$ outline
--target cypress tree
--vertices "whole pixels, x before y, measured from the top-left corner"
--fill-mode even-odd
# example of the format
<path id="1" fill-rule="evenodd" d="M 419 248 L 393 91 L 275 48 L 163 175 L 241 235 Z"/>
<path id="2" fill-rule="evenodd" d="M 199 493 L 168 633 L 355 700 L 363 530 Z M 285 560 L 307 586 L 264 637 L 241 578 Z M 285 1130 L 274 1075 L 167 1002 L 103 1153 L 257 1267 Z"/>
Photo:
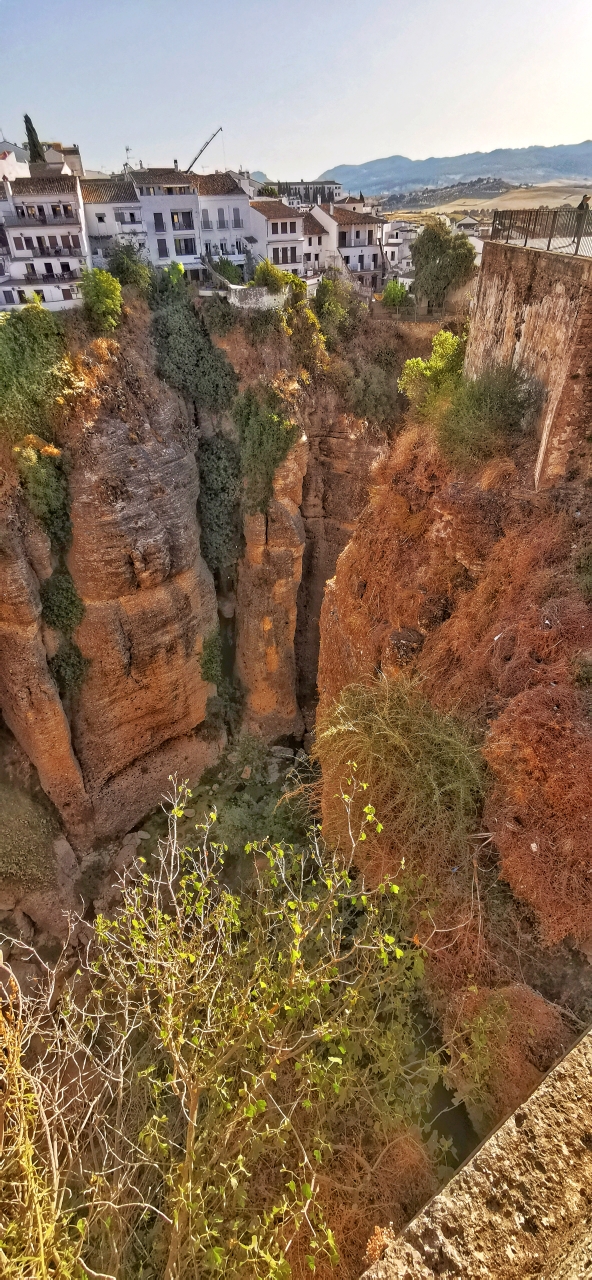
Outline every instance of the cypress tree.
<path id="1" fill-rule="evenodd" d="M 29 115 L 25 113 L 24 118 L 29 154 L 29 163 L 45 163 L 45 155 L 36 130 Z"/>

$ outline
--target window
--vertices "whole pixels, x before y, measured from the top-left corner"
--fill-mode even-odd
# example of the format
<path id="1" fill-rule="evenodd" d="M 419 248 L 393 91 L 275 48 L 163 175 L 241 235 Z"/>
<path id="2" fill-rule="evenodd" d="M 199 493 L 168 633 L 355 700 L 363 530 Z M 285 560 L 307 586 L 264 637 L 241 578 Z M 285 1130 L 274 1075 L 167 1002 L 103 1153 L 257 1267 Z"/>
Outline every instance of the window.
<path id="1" fill-rule="evenodd" d="M 105 214 L 97 214 L 97 222 L 103 224 L 105 223 Z"/>
<path id="2" fill-rule="evenodd" d="M 45 207 L 41 205 L 42 206 L 37 206 L 37 210 L 38 216 L 40 220 L 46 220 L 46 212 Z"/>
<path id="3" fill-rule="evenodd" d="M 19 303 L 27 303 L 28 299 L 25 290 L 18 289 L 18 293 Z"/>
<path id="4" fill-rule="evenodd" d="M 42 254 L 46 249 L 45 240 L 43 236 L 37 236 L 37 246 Z"/>
<path id="5" fill-rule="evenodd" d="M 228 225 L 228 224 L 225 218 L 225 213 L 224 208 L 218 208 L 217 212 L 218 216 L 218 229 L 225 229 Z"/>
<path id="6" fill-rule="evenodd" d="M 16 210 L 17 217 L 21 218 L 25 218 L 25 210 L 23 206 L 19 206 L 15 206 Z M 57 206 L 57 207 L 59 211 L 59 206 Z"/>
<path id="7" fill-rule="evenodd" d="M 6 303 L 10 305 L 14 304 L 14 295 L 12 290 L 4 290 L 4 299 Z"/>
<path id="8" fill-rule="evenodd" d="M 24 237 L 25 248 L 30 251 L 33 251 L 34 247 L 34 242 L 32 237 Z"/>
<path id="9" fill-rule="evenodd" d="M 272 236 L 273 235 L 277 235 L 279 226 L 278 222 L 272 222 L 271 227 Z"/>
<path id="10" fill-rule="evenodd" d="M 290 248 L 290 261 L 293 263 L 297 261 L 297 250 L 295 245 Z"/>
<path id="11" fill-rule="evenodd" d="M 242 227 L 242 222 L 240 214 L 240 208 L 234 206 L 233 211 L 233 227 L 238 228 Z"/>
<path id="12" fill-rule="evenodd" d="M 203 209 L 202 214 L 202 226 L 204 230 L 209 230 L 213 229 L 213 225 L 210 219 L 208 210 Z"/>
<path id="13" fill-rule="evenodd" d="M 364 261 L 364 255 L 359 253 L 358 257 L 358 261 L 360 269 L 363 269 Z"/>
<path id="14" fill-rule="evenodd" d="M 220 251 L 222 256 L 228 256 L 228 246 L 226 240 L 221 240 L 220 247 Z"/>
<path id="15" fill-rule="evenodd" d="M 190 211 L 175 212 L 171 212 L 172 225 L 174 230 L 185 229 L 190 230 L 194 230 L 193 213 Z"/>
<path id="16" fill-rule="evenodd" d="M 289 257 L 288 252 L 288 248 L 286 247 L 281 249 L 281 259 L 282 263 L 288 263 Z"/>
<path id="17" fill-rule="evenodd" d="M 53 265 L 51 262 L 44 262 L 44 268 L 45 274 L 53 276 L 54 272 Z"/>
<path id="18" fill-rule="evenodd" d="M 62 288 L 62 296 L 63 300 L 67 301 L 72 299 L 72 290 L 67 288 Z"/>
<path id="19" fill-rule="evenodd" d="M 41 289 L 36 289 L 35 291 L 34 289 L 34 294 L 39 298 L 41 302 L 45 302 L 45 294 L 43 290 Z"/>
<path id="20" fill-rule="evenodd" d="M 244 248 L 243 243 L 241 240 L 237 239 L 236 244 L 236 252 L 237 254 L 241 254 L 244 252 Z"/>
<path id="21" fill-rule="evenodd" d="M 296 222 L 294 222 L 296 221 L 290 222 L 290 234 L 296 234 Z"/>
<path id="22" fill-rule="evenodd" d="M 312 237 L 309 237 L 308 239 L 308 243 L 309 247 L 312 247 Z"/>
<path id="23" fill-rule="evenodd" d="M 303 258 L 304 262 L 311 262 L 311 257 L 313 256 L 309 253 L 304 253 Z"/>
<path id="24" fill-rule="evenodd" d="M 322 235 L 317 237 L 317 242 L 319 246 L 322 246 Z"/>
<path id="25" fill-rule="evenodd" d="M 62 235 L 61 239 L 63 248 L 70 252 L 71 245 L 70 244 L 70 237 L 67 235 Z"/>
<path id="26" fill-rule="evenodd" d="M 344 263 L 349 266 L 350 260 L 349 254 L 348 256 L 344 256 Z"/>
<path id="27" fill-rule="evenodd" d="M 27 206 L 26 212 L 28 217 L 32 218 L 36 218 L 36 206 Z"/>
<path id="28" fill-rule="evenodd" d="M 134 211 L 130 211 L 129 218 L 130 223 L 135 223 L 136 221 L 136 215 Z"/>
<path id="29" fill-rule="evenodd" d="M 272 259 L 275 264 L 279 264 L 280 260 L 279 249 L 280 248 L 274 247 L 272 251 Z"/>
<path id="30" fill-rule="evenodd" d="M 66 274 L 70 274 L 72 268 L 69 262 L 61 261 L 60 265 L 62 273 Z"/>
<path id="31" fill-rule="evenodd" d="M 58 247 L 58 238 L 54 235 L 49 235 L 48 240 L 49 238 L 49 245 L 51 250 L 55 251 Z"/>
<path id="32" fill-rule="evenodd" d="M 194 238 L 183 238 L 175 237 L 175 254 L 178 256 L 186 256 L 195 255 L 196 251 L 196 243 Z"/>
<path id="33" fill-rule="evenodd" d="M 317 253 L 315 253 L 315 265 L 318 264 L 319 260 L 319 254 Z"/>
<path id="34" fill-rule="evenodd" d="M 377 268 L 378 264 L 378 255 L 373 253 L 372 258 L 372 264 L 374 268 Z"/>
<path id="35" fill-rule="evenodd" d="M 73 208 L 71 204 L 65 204 L 63 207 L 63 212 L 66 217 L 73 217 Z"/>
<path id="36" fill-rule="evenodd" d="M 356 228 L 355 235 L 356 240 L 359 240 L 360 238 L 360 230 Z"/>
<path id="37" fill-rule="evenodd" d="M 161 212 L 155 211 L 154 216 L 154 228 L 155 232 L 164 232 L 165 230 L 164 216 Z"/>
<path id="38" fill-rule="evenodd" d="M 18 236 L 14 236 L 14 249 L 17 251 L 21 251 L 24 249 L 24 245 L 22 237 Z"/>
<path id="39" fill-rule="evenodd" d="M 166 239 L 158 239 L 157 242 L 158 258 L 167 258 L 169 255 L 168 245 Z"/>
<path id="40" fill-rule="evenodd" d="M 288 229 L 288 225 L 287 222 L 281 222 L 281 234 L 287 234 Z"/>
<path id="41" fill-rule="evenodd" d="M 211 242 L 207 241 L 205 243 L 205 252 L 207 256 L 211 256 Z"/>
<path id="42" fill-rule="evenodd" d="M 34 264 L 28 263 L 26 265 L 26 276 L 29 278 L 36 278 L 36 269 Z"/>
<path id="43" fill-rule="evenodd" d="M 72 234 L 72 244 L 75 249 L 80 249 L 80 237 L 76 234 Z"/>
<path id="44" fill-rule="evenodd" d="M 165 187 L 164 192 L 168 195 L 173 195 L 175 190 L 171 187 Z"/>

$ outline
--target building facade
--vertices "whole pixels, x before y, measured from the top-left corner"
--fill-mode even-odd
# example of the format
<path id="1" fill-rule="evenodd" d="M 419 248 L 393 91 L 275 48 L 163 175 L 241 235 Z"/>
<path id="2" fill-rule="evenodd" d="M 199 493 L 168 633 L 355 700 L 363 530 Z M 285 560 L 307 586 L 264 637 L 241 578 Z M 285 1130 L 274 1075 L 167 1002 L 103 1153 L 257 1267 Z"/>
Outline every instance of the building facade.
<path id="1" fill-rule="evenodd" d="M 248 194 L 230 174 L 223 172 L 206 175 L 198 175 L 175 169 L 162 170 L 146 169 L 129 172 L 136 191 L 146 232 L 146 254 L 155 266 L 165 266 L 174 261 L 180 262 L 191 278 L 201 279 L 209 258 L 227 257 L 237 266 L 244 266 L 250 228 L 250 207 Z"/>
<path id="2" fill-rule="evenodd" d="M 4 307 L 26 305 L 36 293 L 51 311 L 76 306 L 79 301 L 79 284 L 83 268 L 90 267 L 91 263 L 80 182 L 77 175 L 60 175 L 52 176 L 6 179 L 0 185 L 0 214 L 2 218 L 6 252 L 3 257 L 3 274 L 0 280 L 0 299 Z"/>
<path id="3" fill-rule="evenodd" d="M 312 276 L 321 272 L 326 267 L 326 256 L 329 245 L 329 235 L 327 229 L 316 216 L 316 212 L 291 207 L 287 202 L 268 198 L 263 198 L 251 202 L 251 223 L 254 237 L 253 254 L 255 259 L 267 259 L 284 270 L 299 276 Z"/>
<path id="4" fill-rule="evenodd" d="M 382 239 L 384 220 L 366 212 L 352 210 L 350 206 L 330 203 L 315 206 L 314 217 L 324 225 L 328 233 L 326 264 L 347 275 L 351 273 L 365 289 L 377 290 L 381 287 L 386 271 Z"/>

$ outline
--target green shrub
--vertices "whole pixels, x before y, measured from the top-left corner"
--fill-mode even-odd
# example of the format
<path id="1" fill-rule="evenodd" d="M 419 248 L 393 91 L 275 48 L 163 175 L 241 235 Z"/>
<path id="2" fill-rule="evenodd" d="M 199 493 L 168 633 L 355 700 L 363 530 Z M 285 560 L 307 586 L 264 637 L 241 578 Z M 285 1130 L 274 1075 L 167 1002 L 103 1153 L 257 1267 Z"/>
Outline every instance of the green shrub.
<path id="1" fill-rule="evenodd" d="M 82 271 L 81 289 L 85 314 L 96 333 L 110 332 L 116 328 L 120 320 L 122 304 L 121 283 L 108 271 L 104 271 L 98 268 Z"/>
<path id="2" fill-rule="evenodd" d="M 441 414 L 436 410 L 435 421 L 440 447 L 449 458 L 460 463 L 485 459 L 505 450 L 510 445 L 517 443 L 524 435 L 531 423 L 539 402 L 538 391 L 525 375 L 508 366 L 486 372 L 475 380 L 462 379 L 452 393 L 448 407 Z"/>
<path id="3" fill-rule="evenodd" d="M 63 325 L 60 317 L 46 310 L 37 298 L 21 310 L 0 313 L 0 433 L 10 440 L 17 440 L 29 432 L 43 432 L 52 422 L 57 398 L 63 389 L 67 374 Z"/>
<path id="4" fill-rule="evenodd" d="M 319 320 L 321 328 L 330 349 L 341 340 L 351 339 L 359 331 L 367 314 L 368 308 L 358 297 L 352 288 L 338 276 L 326 275 L 319 283 L 311 305 Z"/>
<path id="5" fill-rule="evenodd" d="M 299 429 L 295 422 L 283 414 L 280 399 L 271 393 L 262 401 L 253 389 L 249 388 L 237 399 L 234 409 L 234 418 L 239 430 L 242 474 L 245 480 L 245 496 L 246 508 L 250 513 L 266 510 L 273 492 L 273 479 L 277 468 L 286 457 L 292 445 L 298 437 Z"/>
<path id="6" fill-rule="evenodd" d="M 168 267 L 155 269 L 152 274 L 152 283 L 150 299 L 151 305 L 155 308 L 169 302 L 187 297 L 189 289 L 189 282 L 183 267 L 180 263 L 174 262 Z"/>
<path id="7" fill-rule="evenodd" d="M 291 351 L 297 366 L 313 374 L 325 369 L 328 363 L 325 341 L 318 318 L 304 300 L 287 306 L 285 311 L 287 333 L 291 340 Z"/>
<path id="8" fill-rule="evenodd" d="M 223 335 L 227 334 L 238 321 L 238 310 L 230 305 L 227 299 L 222 297 L 218 293 L 209 298 L 203 299 L 202 311 L 209 333 Z"/>
<path id="9" fill-rule="evenodd" d="M 199 505 L 201 520 L 201 540 L 202 552 L 208 566 L 213 573 L 230 567 L 236 563 L 239 555 L 241 532 L 240 507 L 241 481 L 241 462 L 239 449 L 234 441 L 219 434 L 200 442 L 198 456 L 200 479 L 200 492 Z"/>
<path id="10" fill-rule="evenodd" d="M 485 791 L 485 771 L 482 758 L 469 733 L 456 718 L 435 708 L 412 680 L 378 678 L 368 683 L 345 686 L 335 704 L 320 718 L 317 729 L 315 752 L 321 765 L 326 794 L 333 795 L 339 788 L 353 760 L 360 780 L 366 784 L 396 855 L 412 859 L 415 869 L 438 868 L 442 874 L 453 866 L 472 872 L 472 854 L 468 837 L 476 831 Z"/>
<path id="11" fill-rule="evenodd" d="M 242 273 L 239 267 L 231 262 L 228 258 L 222 256 L 213 264 L 214 270 L 231 284 L 240 285 L 242 282 Z"/>
<path id="12" fill-rule="evenodd" d="M 83 656 L 77 644 L 67 637 L 61 641 L 57 652 L 54 657 L 49 659 L 48 664 L 49 669 L 61 695 L 77 692 L 83 683 L 91 662 Z"/>
<path id="13" fill-rule="evenodd" d="M 576 561 L 575 570 L 579 586 L 584 598 L 588 602 L 592 602 L 592 546 L 589 546 L 581 553 Z"/>
<path id="14" fill-rule="evenodd" d="M 432 353 L 428 360 L 417 357 L 407 360 L 404 365 L 398 383 L 399 390 L 405 394 L 415 406 L 422 406 L 429 397 L 444 390 L 449 391 L 459 384 L 462 372 L 466 344 L 465 339 L 457 336 L 446 330 L 440 330 L 432 339 Z"/>
<path id="15" fill-rule="evenodd" d="M 240 312 L 239 320 L 249 341 L 255 346 L 263 341 L 273 332 L 281 333 L 285 331 L 285 323 L 283 314 L 280 310 L 274 308 L 270 309 L 258 310 Z"/>
<path id="16" fill-rule="evenodd" d="M 282 270 L 277 266 L 266 259 L 257 264 L 252 282 L 253 286 L 267 288 L 270 294 L 279 294 L 290 286 L 292 282 L 292 274 Z"/>
<path id="17" fill-rule="evenodd" d="M 60 451 L 48 445 L 42 452 L 42 442 L 32 436 L 31 442 L 16 447 L 14 451 L 17 467 L 28 505 L 34 515 L 43 524 L 55 550 L 66 548 L 70 544 L 72 531 L 69 509 L 69 497 L 68 484 Z"/>
<path id="18" fill-rule="evenodd" d="M 383 291 L 382 297 L 382 301 L 385 306 L 390 307 L 399 308 L 406 305 L 409 300 L 409 295 L 405 286 L 399 280 L 391 280 L 386 285 Z"/>
<path id="19" fill-rule="evenodd" d="M 217 412 L 229 407 L 235 397 L 237 382 L 235 371 L 225 355 L 213 345 L 203 317 L 197 313 L 190 299 L 183 294 L 176 296 L 177 283 L 172 285 L 173 296 L 154 313 L 153 330 L 158 359 L 158 372 L 167 382 L 181 392 L 199 408 Z"/>
<path id="20" fill-rule="evenodd" d="M 210 636 L 204 638 L 202 651 L 200 659 L 201 672 L 203 680 L 218 686 L 222 683 L 222 644 L 219 630 L 215 630 Z"/>
<path id="21" fill-rule="evenodd" d="M 377 364 L 361 364 L 348 385 L 346 395 L 348 405 L 356 416 L 367 419 L 380 425 L 394 419 L 397 407 L 398 394 L 396 381 L 391 377 Z"/>
<path id="22" fill-rule="evenodd" d="M 41 584 L 40 591 L 43 619 L 48 625 L 61 631 L 66 635 L 70 635 L 80 623 L 84 615 L 85 610 L 84 605 L 79 596 L 72 578 L 66 569 L 62 568 L 57 570 Z"/>
<path id="23" fill-rule="evenodd" d="M 142 252 L 135 243 L 116 241 L 109 246 L 106 254 L 109 272 L 123 285 L 133 285 L 145 296 L 149 295 L 152 289 L 153 268 L 145 259 Z"/>

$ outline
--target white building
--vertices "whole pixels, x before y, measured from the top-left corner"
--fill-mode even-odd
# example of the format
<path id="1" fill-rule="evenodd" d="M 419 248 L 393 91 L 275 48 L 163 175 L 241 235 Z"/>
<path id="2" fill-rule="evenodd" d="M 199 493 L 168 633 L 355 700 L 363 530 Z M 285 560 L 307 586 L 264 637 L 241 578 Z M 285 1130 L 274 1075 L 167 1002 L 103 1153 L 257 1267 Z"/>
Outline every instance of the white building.
<path id="1" fill-rule="evenodd" d="M 343 196 L 342 184 L 331 179 L 311 181 L 302 180 L 298 182 L 293 181 L 272 183 L 277 190 L 279 198 L 296 208 L 305 205 L 310 205 L 322 202 L 338 201 Z"/>
<path id="2" fill-rule="evenodd" d="M 223 172 L 206 175 L 198 175 L 174 169 L 144 169 L 131 171 L 129 175 L 138 195 L 143 223 L 146 229 L 146 254 L 155 265 L 165 266 L 172 261 L 181 262 L 191 279 L 200 279 L 205 269 L 208 258 L 228 257 L 234 265 L 244 265 L 250 226 L 250 208 L 248 194 L 230 174 Z"/>
<path id="3" fill-rule="evenodd" d="M 266 258 L 274 264 L 299 276 L 309 276 L 317 274 L 325 268 L 327 251 L 330 237 L 326 227 L 316 216 L 317 206 L 314 212 L 292 207 L 286 202 L 269 198 L 262 198 L 251 203 L 251 223 L 254 240 L 253 247 L 253 257 L 261 259 Z"/>
<path id="4" fill-rule="evenodd" d="M 53 176 L 7 179 L 0 185 L 0 208 L 7 251 L 3 263 L 3 275 L 0 279 L 1 302 L 7 307 L 24 305 L 37 293 L 51 311 L 74 306 L 79 302 L 79 285 L 82 269 L 91 265 L 80 183 L 76 175 L 57 174 Z"/>
<path id="5" fill-rule="evenodd" d="M 10 180 L 20 177 L 28 177 L 30 173 L 28 159 L 28 153 L 26 149 L 17 145 L 2 140 L 0 144 L 2 148 L 0 152 L 0 179 L 6 178 Z"/>
<path id="6" fill-rule="evenodd" d="M 104 268 L 107 264 L 106 254 L 111 244 L 117 239 L 133 243 L 141 250 L 146 251 L 147 231 L 142 216 L 141 203 L 135 187 L 129 178 L 115 177 L 98 179 L 81 179 L 80 184 L 83 202 L 89 247 L 93 266 Z"/>
<path id="7" fill-rule="evenodd" d="M 405 282 L 412 278 L 414 273 L 411 251 L 413 243 L 423 228 L 421 224 L 402 219 L 393 219 L 385 224 L 383 235 L 383 242 L 387 269 L 390 277 L 403 278 Z"/>
<path id="8" fill-rule="evenodd" d="M 375 290 L 381 287 L 384 274 L 384 261 L 382 239 L 384 220 L 372 214 L 360 211 L 352 211 L 349 206 L 330 203 L 315 206 L 314 216 L 327 229 L 329 238 L 326 257 L 327 264 L 346 274 L 352 272 L 359 283 L 369 289 Z"/>

